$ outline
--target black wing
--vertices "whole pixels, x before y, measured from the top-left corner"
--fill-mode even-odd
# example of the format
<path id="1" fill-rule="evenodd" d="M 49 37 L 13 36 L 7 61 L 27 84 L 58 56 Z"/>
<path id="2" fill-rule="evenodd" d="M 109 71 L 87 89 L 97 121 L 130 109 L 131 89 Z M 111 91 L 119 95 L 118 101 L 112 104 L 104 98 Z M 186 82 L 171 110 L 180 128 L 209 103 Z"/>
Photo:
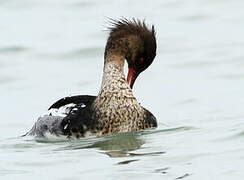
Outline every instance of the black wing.
<path id="1" fill-rule="evenodd" d="M 96 98 L 96 96 L 84 95 L 78 95 L 76 96 L 72 96 L 63 98 L 59 100 L 52 105 L 50 106 L 49 110 L 53 108 L 57 108 L 57 109 L 61 107 L 71 103 L 75 104 L 75 105 L 71 107 L 66 117 L 63 118 L 61 123 L 60 124 L 60 128 L 63 134 L 69 137 L 73 136 L 78 138 L 84 136 L 87 130 L 88 132 L 90 128 L 94 126 L 94 123 L 92 119 L 92 112 L 91 107 L 93 103 Z"/>
<path id="2" fill-rule="evenodd" d="M 86 104 L 80 103 L 82 104 L 76 104 L 69 113 L 66 117 L 64 117 L 61 123 L 61 129 L 64 135 L 70 137 L 72 136 L 77 138 L 84 137 L 87 131 L 91 131 L 96 125 L 96 123 L 93 118 L 92 116 L 93 112 L 91 108 L 92 103 Z"/>
<path id="3" fill-rule="evenodd" d="M 53 104 L 50 106 L 48 110 L 49 110 L 53 108 L 60 108 L 60 107 L 71 103 L 76 104 L 86 104 L 84 105 L 90 104 L 95 100 L 96 96 L 84 95 L 79 95 L 75 96 L 65 97 L 57 101 Z"/>
<path id="4" fill-rule="evenodd" d="M 39 117 L 38 119 L 32 128 L 26 135 L 31 135 L 39 137 L 44 137 L 47 132 L 54 134 L 58 136 L 61 135 L 65 135 L 70 136 L 74 134 L 73 131 L 79 130 L 80 132 L 83 131 L 86 124 L 91 123 L 91 114 L 89 113 L 90 109 L 90 108 L 96 97 L 96 96 L 81 95 L 77 95 L 77 96 L 66 97 L 59 100 L 52 105 L 49 109 L 49 110 L 53 108 L 58 108 L 57 109 L 63 106 L 71 103 L 75 104 L 74 106 L 70 107 L 67 111 L 67 116 L 65 117 L 52 115 L 52 113 Z"/>
<path id="5" fill-rule="evenodd" d="M 150 127 L 157 127 L 157 122 L 156 118 L 150 111 L 145 108 L 142 108 L 145 110 L 146 114 L 146 120 L 148 123 Z"/>

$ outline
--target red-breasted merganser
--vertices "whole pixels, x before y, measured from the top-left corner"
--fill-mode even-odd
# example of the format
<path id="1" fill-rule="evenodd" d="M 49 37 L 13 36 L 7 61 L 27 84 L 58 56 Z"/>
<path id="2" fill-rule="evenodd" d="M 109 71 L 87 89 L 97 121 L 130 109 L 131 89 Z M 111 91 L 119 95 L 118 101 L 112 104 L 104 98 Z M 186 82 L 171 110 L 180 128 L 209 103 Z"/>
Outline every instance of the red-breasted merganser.
<path id="1" fill-rule="evenodd" d="M 108 38 L 104 55 L 104 64 L 102 84 L 98 96 L 81 95 L 62 98 L 53 104 L 49 109 L 48 114 L 45 115 L 39 118 L 27 135 L 33 135 L 39 137 L 45 137 L 46 133 L 53 134 L 59 136 L 73 137 L 77 138 L 84 137 L 89 134 L 97 135 L 126 132 L 142 130 L 148 128 L 152 128 L 157 127 L 156 119 L 151 112 L 141 106 L 133 95 L 132 90 L 135 81 L 139 74 L 150 66 L 156 55 L 156 42 L 154 26 L 150 28 L 147 27 L 144 21 L 123 19 L 118 21 L 113 20 L 112 25 L 109 29 L 110 33 Z M 128 64 L 128 75 L 126 80 L 123 71 L 125 59 Z"/>

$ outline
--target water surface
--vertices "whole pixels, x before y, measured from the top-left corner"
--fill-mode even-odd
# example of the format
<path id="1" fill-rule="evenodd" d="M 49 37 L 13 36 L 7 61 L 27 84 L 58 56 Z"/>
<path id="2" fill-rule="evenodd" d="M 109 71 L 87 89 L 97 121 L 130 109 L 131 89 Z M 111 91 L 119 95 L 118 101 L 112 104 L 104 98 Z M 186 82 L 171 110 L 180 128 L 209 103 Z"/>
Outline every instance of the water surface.
<path id="1" fill-rule="evenodd" d="M 171 180 L 182 179 L 196 180 L 215 179 L 244 179 L 244 147 L 243 143 L 244 133 L 244 101 L 243 97 L 244 87 L 244 38 L 243 34 L 244 22 L 243 1 L 212 0 L 186 1 L 181 0 L 149 1 L 114 1 L 50 0 L 1 0 L 0 5 L 0 40 L 0 98 L 1 102 L 0 139 L 0 179 L 11 180 L 15 178 L 22 179 L 41 179 L 74 180 L 83 178 L 102 179 L 167 179 Z M 63 96 L 78 94 L 87 94 L 96 95 L 99 90 L 103 63 L 103 52 L 107 36 L 106 25 L 106 17 L 118 18 L 123 17 L 137 17 L 155 25 L 157 33 L 158 51 L 156 59 L 150 68 L 139 77 L 134 87 L 134 93 L 140 103 L 154 113 L 159 123 L 159 129 L 133 133 L 127 133 L 103 137 L 69 141 L 45 140 L 38 140 L 19 137 L 30 129 L 37 117 L 55 101 Z"/>

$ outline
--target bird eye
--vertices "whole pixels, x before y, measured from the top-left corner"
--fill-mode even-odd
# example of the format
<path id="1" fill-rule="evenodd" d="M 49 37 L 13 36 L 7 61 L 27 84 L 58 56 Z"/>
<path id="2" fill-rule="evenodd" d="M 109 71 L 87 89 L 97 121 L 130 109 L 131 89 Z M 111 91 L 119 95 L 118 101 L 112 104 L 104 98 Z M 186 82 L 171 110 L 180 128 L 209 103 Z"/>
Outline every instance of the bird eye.
<path id="1" fill-rule="evenodd" d="M 144 62 L 144 58 L 140 57 L 142 58 L 139 58 L 139 61 L 142 65 Z"/>

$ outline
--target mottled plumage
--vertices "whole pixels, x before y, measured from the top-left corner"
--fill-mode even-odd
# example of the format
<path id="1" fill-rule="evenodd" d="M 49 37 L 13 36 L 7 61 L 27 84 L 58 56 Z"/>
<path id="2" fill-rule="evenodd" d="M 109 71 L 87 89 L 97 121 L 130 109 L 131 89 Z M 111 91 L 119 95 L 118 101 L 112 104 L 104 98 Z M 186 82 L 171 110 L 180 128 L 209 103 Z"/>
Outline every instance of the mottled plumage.
<path id="1" fill-rule="evenodd" d="M 35 125 L 29 133 L 29 135 L 43 136 L 47 132 L 57 135 L 64 135 L 68 137 L 83 137 L 89 134 L 97 135 L 123 132 L 136 131 L 157 126 L 156 118 L 147 110 L 141 106 L 133 95 L 132 90 L 133 85 L 138 75 L 148 67 L 150 66 L 156 54 L 156 41 L 154 28 L 152 25 L 152 29 L 148 29 L 145 22 L 124 19 L 119 21 L 113 21 L 108 40 L 106 46 L 104 56 L 104 68 L 101 88 L 98 96 L 74 96 L 64 98 L 54 103 L 49 109 L 54 109 L 58 110 L 71 104 L 61 116 L 52 115 L 52 113 L 39 118 Z M 128 62 L 129 72 L 127 82 L 123 71 L 125 59 Z"/>

